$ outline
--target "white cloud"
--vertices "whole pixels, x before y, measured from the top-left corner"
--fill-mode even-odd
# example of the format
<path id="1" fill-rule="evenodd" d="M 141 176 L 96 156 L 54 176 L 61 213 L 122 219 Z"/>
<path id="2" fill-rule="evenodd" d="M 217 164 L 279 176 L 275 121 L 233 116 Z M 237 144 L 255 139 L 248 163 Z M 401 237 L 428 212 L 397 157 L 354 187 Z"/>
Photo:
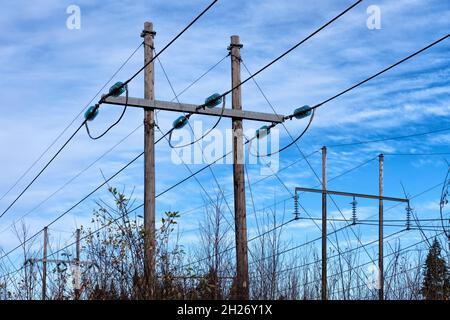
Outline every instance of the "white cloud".
<path id="1" fill-rule="evenodd" d="M 2 99 L 0 131 L 1 164 L 3 168 L 0 191 L 6 191 L 16 179 L 89 100 L 103 83 L 140 42 L 139 34 L 145 20 L 154 19 L 157 49 L 161 49 L 208 1 L 113 1 L 107 2 L 77 1 L 82 11 L 82 27 L 80 31 L 69 31 L 65 27 L 67 1 L 58 2 L 39 0 L 30 5 L 27 1 L 17 1 L 4 4 L 0 26 L 5 32 L 0 36 L 3 46 L 0 56 Z M 315 104 L 418 49 L 448 32 L 449 9 L 443 1 L 379 1 L 383 16 L 383 30 L 370 32 L 365 26 L 366 12 L 363 4 L 257 78 L 278 112 L 287 114 L 300 105 Z M 420 131 L 419 125 L 427 129 L 445 126 L 449 112 L 447 43 L 443 43 L 382 77 L 336 100 L 320 109 L 310 131 L 300 143 L 302 150 L 313 150 L 325 144 L 361 140 Z M 339 12 L 352 2 L 271 0 L 267 1 L 231 1 L 221 2 L 160 57 L 176 89 L 181 90 L 208 67 L 226 55 L 230 35 L 239 34 L 244 45 L 242 58 L 253 72 Z M 8 215 L 14 219 L 52 192 L 142 122 L 142 111 L 130 110 L 124 120 L 99 142 L 91 142 L 83 132 L 74 140 Z M 100 168 L 110 175 L 142 150 L 142 132 L 139 131 L 112 153 L 42 208 L 42 219 L 28 220 L 37 228 L 85 195 L 101 181 Z M 448 137 L 444 134 L 421 140 L 379 143 L 355 147 L 333 155 L 337 160 L 329 162 L 329 175 L 334 176 L 380 152 L 393 152 L 445 147 Z M 212 93 L 224 91 L 230 87 L 229 60 L 225 62 L 182 97 L 185 102 L 201 102 Z M 158 208 L 184 211 L 202 203 L 200 186 L 192 180 L 158 199 Z M 170 161 L 170 151 L 164 140 L 157 148 L 157 190 L 161 191 L 190 174 L 183 166 L 173 166 Z M 274 177 L 254 186 L 256 208 L 272 205 L 275 193 L 279 198 L 290 195 Z M 307 164 L 303 162 L 279 174 L 288 188 L 317 184 L 315 177 Z M 139 162 L 111 183 L 137 187 L 137 199 L 142 200 L 142 162 Z M 271 111 L 252 83 L 243 87 L 244 109 Z M 105 106 L 92 126 L 94 132 L 99 132 L 115 119 L 120 109 Z M 351 188 L 353 180 L 377 180 L 369 174 L 377 169 L 356 172 L 347 179 L 336 181 L 336 187 Z M 232 192 L 230 166 L 215 166 L 214 170 L 227 194 Z M 159 98 L 171 99 L 171 91 L 157 67 L 156 93 Z M 142 65 L 141 50 L 115 80 L 124 79 Z M 48 159 L 49 154 L 1 204 L 3 209 Z M 205 171 L 198 178 L 211 194 L 217 188 L 209 172 Z M 130 87 L 130 95 L 143 96 L 142 77 L 138 77 Z M 176 114 L 162 113 L 159 119 L 161 128 L 167 131 Z M 298 151 L 294 148 L 282 155 L 281 165 L 299 158 Z M 306 125 L 304 121 L 287 123 L 288 130 L 294 135 Z M 412 175 L 400 167 L 393 175 L 397 180 Z M 311 159 L 311 165 L 320 174 L 320 156 Z M 252 182 L 259 179 L 259 167 L 253 167 L 250 174 Z M 73 215 L 79 219 L 89 215 L 88 209 L 78 211 Z M 73 218 L 64 221 L 62 226 L 70 229 L 74 226 Z M 7 247 L 13 245 L 9 238 L 0 237 Z M 419 170 L 430 170 L 422 162 Z M 74 130 L 79 118 L 65 136 Z M 415 188 L 423 187 L 422 183 L 413 183 Z M 434 171 L 429 176 L 438 179 Z M 221 127 L 229 126 L 228 119 Z M 90 201 L 84 208 L 93 207 Z"/>

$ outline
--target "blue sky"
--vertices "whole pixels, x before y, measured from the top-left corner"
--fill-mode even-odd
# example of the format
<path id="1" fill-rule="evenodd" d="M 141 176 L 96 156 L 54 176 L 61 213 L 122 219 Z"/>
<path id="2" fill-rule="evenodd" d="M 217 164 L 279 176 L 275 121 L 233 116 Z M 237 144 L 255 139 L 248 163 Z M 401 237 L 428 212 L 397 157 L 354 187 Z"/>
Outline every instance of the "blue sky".
<path id="1" fill-rule="evenodd" d="M 22 1 L 4 3 L 0 26 L 2 30 L 0 56 L 2 112 L 0 138 L 2 177 L 0 181 L 0 195 L 4 193 L 81 110 L 110 76 L 139 44 L 144 21 L 153 21 L 157 34 L 155 41 L 156 50 L 160 49 L 207 5 L 209 1 L 108 1 L 33 1 Z M 449 1 L 427 0 L 390 1 L 379 0 L 364 2 L 305 44 L 256 78 L 277 111 L 286 115 L 304 104 L 314 105 L 449 33 L 450 5 Z M 306 155 L 323 146 L 402 135 L 450 127 L 449 61 L 448 40 L 377 79 L 319 109 L 311 128 L 298 145 Z M 352 1 L 229 0 L 220 2 L 160 57 L 177 92 L 226 55 L 231 34 L 239 34 L 244 45 L 241 56 L 253 72 L 312 32 L 350 5 Z M 123 121 L 100 141 L 91 141 L 83 130 L 49 168 L 0 222 L 2 231 L 70 179 L 142 123 L 142 110 L 128 110 Z M 25 218 L 31 232 L 38 230 L 102 182 L 101 169 L 108 177 L 143 150 L 142 127 L 67 187 Z M 329 149 L 328 176 L 333 177 L 381 153 L 412 153 L 449 152 L 450 131 L 418 138 Z M 443 156 L 387 156 L 385 163 L 385 194 L 402 197 L 401 181 L 412 196 L 443 181 L 448 167 Z M 184 212 L 202 205 L 204 195 L 194 179 L 157 199 L 158 214 L 172 210 L 181 211 L 180 229 L 191 230 L 197 228 L 204 216 L 201 208 L 184 217 Z M 230 62 L 226 60 L 211 73 L 182 96 L 182 102 L 199 103 L 214 92 L 224 92 L 230 88 Z M 378 189 L 377 161 L 373 161 L 365 166 L 330 183 L 329 188 L 375 194 Z M 284 199 L 289 199 L 290 194 L 274 176 L 252 186 L 256 209 L 267 207 L 277 202 L 276 211 L 280 223 L 283 218 Z M 164 142 L 157 145 L 157 193 L 190 174 L 184 166 L 172 164 L 170 147 Z M 55 225 L 51 236 L 64 242 L 76 226 L 87 225 L 95 199 L 107 199 L 102 190 Z M 317 181 L 312 170 L 303 160 L 278 174 L 291 193 L 296 186 L 316 186 Z M 135 192 L 137 203 L 142 201 L 143 161 L 138 161 L 111 183 Z M 440 187 L 411 202 L 420 218 L 438 217 Z M 79 116 L 63 137 L 15 189 L 0 202 L 0 208 L 5 208 L 32 178 L 82 120 Z M 285 229 L 284 236 L 295 244 L 316 237 L 320 231 L 310 221 L 292 223 Z M 251 81 L 243 87 L 243 105 L 246 110 L 272 111 Z M 105 106 L 91 127 L 96 133 L 105 128 L 120 114 L 120 108 Z M 230 165 L 217 165 L 213 169 L 226 195 L 232 193 L 232 173 Z M 66 7 L 76 3 L 81 9 L 81 30 L 66 29 Z M 368 30 L 366 8 L 377 4 L 381 9 L 382 29 Z M 171 100 L 173 95 L 158 65 L 155 91 L 158 99 Z M 125 80 L 142 66 L 143 54 L 141 49 L 114 80 Z M 301 204 L 314 216 L 320 215 L 320 196 L 306 195 Z M 294 146 L 280 155 L 280 168 L 302 157 Z M 219 190 L 207 169 L 197 178 L 212 195 Z M 19 243 L 11 231 L 6 231 L 0 235 L 0 247 L 6 250 Z M 376 202 L 360 201 L 359 216 L 368 217 L 377 213 Z M 143 97 L 143 79 L 140 75 L 130 86 L 130 96 Z M 159 113 L 159 125 L 166 132 L 177 114 Z M 376 227 L 359 227 L 364 242 L 376 239 Z M 252 203 L 247 193 L 250 237 L 256 233 Z M 294 135 L 302 131 L 306 121 L 287 122 L 287 129 Z M 248 165 L 250 181 L 254 182 L 262 178 L 259 165 Z M 386 219 L 403 219 L 405 214 L 401 206 L 386 212 Z M 335 198 L 345 216 L 350 216 L 350 199 Z M 320 155 L 316 154 L 309 159 L 312 167 L 320 175 Z M 401 236 L 405 242 L 422 239 L 416 231 Z M 182 237 L 186 243 L 196 242 L 196 232 L 185 232 Z M 285 220 L 291 218 L 292 200 L 287 200 Z M 281 129 L 281 146 L 289 142 L 289 137 Z M 214 121 L 195 116 L 207 128 Z M 330 203 L 330 215 L 340 217 L 336 208 Z M 246 121 L 245 128 L 258 128 L 258 124 Z M 223 130 L 231 125 L 225 119 L 219 127 Z M 399 229 L 387 227 L 386 234 Z M 191 165 L 192 170 L 200 169 L 201 165 Z M 232 209 L 233 202 L 230 196 L 227 200 Z"/>

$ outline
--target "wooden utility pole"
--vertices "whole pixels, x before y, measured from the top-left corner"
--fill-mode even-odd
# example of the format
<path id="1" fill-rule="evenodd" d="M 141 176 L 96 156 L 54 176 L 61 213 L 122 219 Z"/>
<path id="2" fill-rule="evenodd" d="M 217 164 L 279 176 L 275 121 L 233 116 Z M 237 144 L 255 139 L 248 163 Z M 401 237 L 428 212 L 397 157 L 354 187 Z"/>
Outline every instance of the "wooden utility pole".
<path id="1" fill-rule="evenodd" d="M 144 144 L 144 168 L 145 172 L 144 177 L 144 228 L 145 232 L 144 241 L 144 265 L 145 281 L 148 291 L 148 298 L 154 298 L 155 260 L 156 243 L 155 236 L 155 179 L 154 128 L 155 121 L 154 116 L 154 109 L 144 109 L 144 129 L 145 133 Z M 145 52 L 144 64 L 147 65 L 144 72 L 144 81 L 145 99 L 151 101 L 155 101 L 154 86 L 154 63 L 148 63 L 153 59 L 154 45 L 154 37 L 156 34 L 153 29 L 153 24 L 149 22 L 145 22 L 142 37 L 144 38 Z"/>
<path id="2" fill-rule="evenodd" d="M 42 276 L 42 300 L 46 300 L 47 296 L 46 297 L 47 279 L 47 256 L 48 236 L 48 227 L 44 227 L 44 237 L 43 252 L 42 267 L 43 265 Z"/>
<path id="3" fill-rule="evenodd" d="M 80 269 L 81 265 L 94 265 L 93 262 L 87 261 L 81 261 L 81 247 L 80 242 L 81 238 L 80 236 L 81 232 L 79 228 L 76 231 L 76 258 L 71 260 L 52 259 L 48 259 L 48 227 L 44 227 L 44 233 L 43 255 L 42 259 L 29 259 L 25 261 L 25 265 L 30 264 L 38 263 L 42 263 L 42 301 L 47 299 L 46 291 L 47 285 L 47 264 L 51 263 L 59 265 L 63 263 L 66 264 L 75 265 L 76 269 L 76 273 L 73 275 L 76 277 L 75 290 L 75 298 L 77 301 L 80 297 L 80 291 L 79 287 L 77 287 L 80 282 Z"/>
<path id="4" fill-rule="evenodd" d="M 384 155 L 380 153 L 379 158 L 379 197 L 380 195 L 379 204 L 379 254 L 378 273 L 379 295 L 379 300 L 384 300 L 384 271 L 383 258 L 384 260 L 383 253 L 383 195 L 383 186 L 384 164 Z"/>
<path id="5" fill-rule="evenodd" d="M 241 119 L 232 119 L 233 145 L 233 167 L 234 189 L 235 225 L 237 274 L 236 275 L 236 299 L 247 300 L 249 296 L 248 267 L 246 212 L 245 186 L 244 167 L 243 127 Z M 231 42 L 229 49 L 231 52 L 231 76 L 232 80 L 231 85 L 233 89 L 241 83 L 241 57 L 240 50 L 243 46 L 240 42 L 240 37 L 235 35 L 231 37 Z M 242 110 L 241 86 L 232 91 L 232 110 Z"/>
<path id="6" fill-rule="evenodd" d="M 327 148 L 324 146 L 322 149 L 322 210 L 322 281 L 321 296 L 322 300 L 327 300 L 327 183 L 326 168 L 327 152 Z"/>
<path id="7" fill-rule="evenodd" d="M 79 300 L 80 296 L 80 290 L 79 286 L 80 282 L 79 276 L 80 278 L 80 260 L 81 262 L 80 255 L 81 251 L 80 240 L 80 229 L 76 229 L 76 255 L 75 262 L 76 270 L 75 275 L 76 279 L 74 279 L 75 283 L 75 291 L 74 289 L 75 296 L 75 300 Z"/>
<path id="8" fill-rule="evenodd" d="M 125 97 L 120 97 L 109 96 L 104 100 L 104 104 L 141 108 L 145 110 L 145 159 L 144 224 L 145 231 L 144 246 L 144 261 L 145 279 L 150 285 L 155 278 L 155 177 L 154 172 L 155 168 L 154 147 L 154 110 L 161 110 L 187 114 L 198 114 L 217 117 L 231 118 L 233 131 L 234 183 L 235 209 L 236 259 L 237 264 L 236 277 L 236 299 L 248 299 L 249 293 L 248 259 L 245 192 L 244 165 L 244 155 L 242 121 L 247 120 L 274 123 L 283 123 L 286 119 L 284 115 L 242 110 L 241 88 L 237 85 L 241 84 L 240 69 L 241 60 L 240 55 L 241 44 L 238 36 L 232 36 L 229 48 L 231 52 L 232 78 L 232 88 L 238 87 L 232 92 L 232 109 L 206 108 L 198 108 L 199 104 L 190 104 L 182 102 L 172 102 L 155 100 L 154 87 L 154 64 L 150 63 L 145 70 L 145 98 Z M 143 35 L 145 46 L 145 61 L 146 65 L 153 57 L 153 42 L 155 34 L 152 24 L 147 22 L 144 27 Z M 153 297 L 154 288 L 149 286 L 149 298 Z"/>

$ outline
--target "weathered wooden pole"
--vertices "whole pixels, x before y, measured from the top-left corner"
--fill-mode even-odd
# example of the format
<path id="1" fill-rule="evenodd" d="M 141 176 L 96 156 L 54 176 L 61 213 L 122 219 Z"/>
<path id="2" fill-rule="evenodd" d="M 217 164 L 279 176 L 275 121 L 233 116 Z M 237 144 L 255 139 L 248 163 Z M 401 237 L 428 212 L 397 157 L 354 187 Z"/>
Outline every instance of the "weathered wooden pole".
<path id="1" fill-rule="evenodd" d="M 247 230 L 246 219 L 246 207 L 245 188 L 244 165 L 243 128 L 241 119 L 232 119 L 233 145 L 233 167 L 234 189 L 235 225 L 236 257 L 236 263 L 237 267 L 236 274 L 236 299 L 246 300 L 249 298 L 248 265 Z M 232 89 L 241 84 L 241 59 L 240 50 L 243 46 L 240 42 L 240 37 L 235 35 L 231 37 L 231 42 L 229 49 L 231 52 L 231 57 Z M 241 86 L 232 91 L 232 110 L 242 110 Z"/>
<path id="2" fill-rule="evenodd" d="M 144 171 L 144 228 L 145 232 L 144 239 L 144 266 L 145 280 L 148 298 L 154 298 L 155 264 L 156 239 L 155 241 L 155 149 L 154 151 L 155 141 L 154 125 L 155 121 L 154 114 L 154 109 L 145 109 L 144 114 Z M 144 42 L 145 57 L 144 62 L 146 66 L 144 73 L 144 94 L 145 98 L 151 101 L 155 101 L 154 84 L 154 63 L 148 63 L 153 59 L 154 51 L 154 37 L 156 34 L 153 29 L 153 24 L 146 21 L 142 35 Z"/>
<path id="3" fill-rule="evenodd" d="M 384 300 L 384 260 L 383 262 L 384 257 L 383 248 L 384 248 L 383 243 L 383 215 L 384 217 L 383 210 L 383 190 L 384 168 L 384 155 L 380 153 L 379 158 L 379 197 L 380 195 L 379 204 L 379 253 L 378 274 L 379 296 L 379 300 Z"/>
<path id="4" fill-rule="evenodd" d="M 42 261 L 43 265 L 42 276 L 42 300 L 46 300 L 47 298 L 46 292 L 47 286 L 47 256 L 48 236 L 48 227 L 45 227 L 43 231 L 44 233 L 43 255 L 43 259 Z"/>
<path id="5" fill-rule="evenodd" d="M 79 300 L 80 298 L 80 288 L 78 287 L 80 284 L 80 267 L 81 257 L 80 259 L 81 249 L 80 238 L 81 230 L 77 228 L 76 233 L 76 246 L 75 271 L 75 278 L 76 276 L 75 283 L 75 291 L 74 289 L 75 295 L 75 300 Z"/>
<path id="6" fill-rule="evenodd" d="M 326 170 L 327 152 L 327 148 L 324 146 L 322 149 L 322 210 L 322 279 L 321 296 L 322 300 L 327 300 L 328 296 L 327 295 L 327 181 Z"/>

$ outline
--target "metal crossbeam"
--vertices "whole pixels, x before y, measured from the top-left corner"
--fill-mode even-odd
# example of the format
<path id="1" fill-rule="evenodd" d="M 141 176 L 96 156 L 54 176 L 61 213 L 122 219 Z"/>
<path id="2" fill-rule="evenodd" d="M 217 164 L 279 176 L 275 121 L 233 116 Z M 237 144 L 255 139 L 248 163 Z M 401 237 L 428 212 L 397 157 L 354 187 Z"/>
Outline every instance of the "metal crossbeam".
<path id="1" fill-rule="evenodd" d="M 205 115 L 214 116 L 220 116 L 222 113 L 222 109 L 218 108 L 210 109 L 208 108 L 197 110 L 198 105 L 182 103 L 155 100 L 155 101 L 139 98 L 128 98 L 128 106 L 149 109 L 156 109 L 175 112 L 181 112 Z M 280 123 L 284 122 L 284 116 L 267 113 L 228 109 L 224 109 L 223 113 L 223 117 L 229 118 L 275 123 Z M 105 99 L 104 103 L 107 104 L 124 106 L 126 103 L 126 97 L 109 97 Z"/>
<path id="2" fill-rule="evenodd" d="M 397 202 L 405 202 L 405 203 L 409 202 L 409 199 L 399 198 L 390 197 L 373 195 L 363 194 L 347 192 L 336 191 L 326 190 L 326 194 L 338 195 L 343 196 L 347 196 L 359 198 L 366 198 L 370 199 L 383 200 Z M 325 192 L 321 189 L 317 189 L 307 188 L 298 187 L 297 186 L 296 191 L 308 192 L 317 193 L 323 193 Z"/>

